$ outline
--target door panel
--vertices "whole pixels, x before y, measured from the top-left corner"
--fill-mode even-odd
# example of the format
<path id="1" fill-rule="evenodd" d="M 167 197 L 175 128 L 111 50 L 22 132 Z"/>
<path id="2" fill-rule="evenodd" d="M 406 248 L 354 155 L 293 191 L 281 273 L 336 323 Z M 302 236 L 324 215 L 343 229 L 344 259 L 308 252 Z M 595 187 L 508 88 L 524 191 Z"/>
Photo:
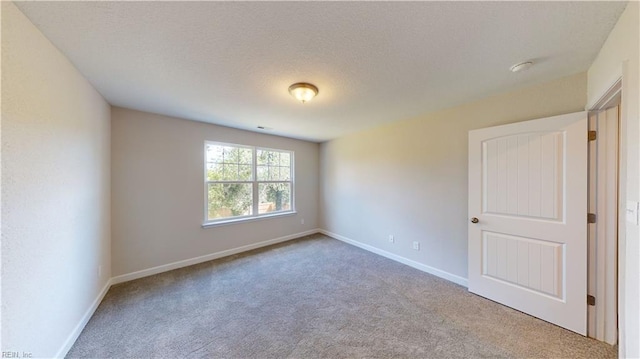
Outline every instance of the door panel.
<path id="1" fill-rule="evenodd" d="M 562 244 L 535 239 L 492 232 L 483 230 L 483 260 L 482 276 L 502 281 L 515 286 L 545 294 L 561 299 L 563 298 L 562 288 L 564 287 L 562 272 L 564 249 Z"/>
<path id="2" fill-rule="evenodd" d="M 587 181 L 587 114 L 583 112 L 477 130 L 469 131 L 469 217 L 479 218 L 477 223 L 469 223 L 469 287 L 470 291 L 584 335 L 586 331 Z"/>
<path id="3" fill-rule="evenodd" d="M 560 132 L 537 133 L 508 136 L 484 141 L 482 145 L 483 157 L 483 212 L 487 213 L 529 217 L 544 219 L 562 220 L 563 206 L 562 177 L 563 179 L 564 134 Z"/>

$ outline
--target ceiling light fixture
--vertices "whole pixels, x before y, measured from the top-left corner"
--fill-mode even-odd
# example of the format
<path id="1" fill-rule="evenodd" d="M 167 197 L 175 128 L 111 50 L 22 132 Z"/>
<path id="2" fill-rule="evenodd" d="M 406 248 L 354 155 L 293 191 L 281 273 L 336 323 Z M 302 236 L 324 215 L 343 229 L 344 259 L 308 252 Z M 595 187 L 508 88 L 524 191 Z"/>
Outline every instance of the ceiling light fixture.
<path id="1" fill-rule="evenodd" d="M 291 95 L 295 98 L 303 103 L 307 102 L 314 98 L 319 92 L 317 87 L 309 83 L 299 82 L 301 83 L 296 83 L 291 85 L 288 90 Z"/>
<path id="2" fill-rule="evenodd" d="M 526 61 L 526 62 L 519 63 L 514 65 L 510 67 L 510 71 L 515 72 L 513 73 L 523 71 L 529 69 L 533 64 L 534 63 L 530 61 Z"/>

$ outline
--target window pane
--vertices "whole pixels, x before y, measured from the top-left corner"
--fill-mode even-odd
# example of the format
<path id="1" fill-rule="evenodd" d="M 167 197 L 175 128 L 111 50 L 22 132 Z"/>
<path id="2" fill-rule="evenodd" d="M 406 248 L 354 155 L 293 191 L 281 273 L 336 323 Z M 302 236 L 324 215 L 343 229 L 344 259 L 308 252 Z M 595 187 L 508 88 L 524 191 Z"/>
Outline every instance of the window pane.
<path id="1" fill-rule="evenodd" d="M 222 146 L 214 145 L 207 145 L 206 148 L 206 161 L 209 162 L 222 162 L 222 158 L 223 148 Z"/>
<path id="2" fill-rule="evenodd" d="M 280 166 L 284 166 L 289 167 L 291 162 L 291 154 L 288 152 L 281 152 L 280 155 L 280 163 L 279 161 Z"/>
<path id="3" fill-rule="evenodd" d="M 231 160 L 229 160 L 233 157 L 232 153 L 235 147 L 225 146 L 223 148 L 223 162 L 231 162 Z"/>
<path id="4" fill-rule="evenodd" d="M 269 151 L 269 164 L 277 166 L 279 164 L 280 154 L 279 152 L 271 151 Z"/>
<path id="5" fill-rule="evenodd" d="M 208 144 L 206 148 L 207 168 L 207 172 L 206 176 L 208 181 L 251 181 L 253 178 L 252 170 L 253 156 L 253 152 L 251 148 L 217 145 Z"/>
<path id="6" fill-rule="evenodd" d="M 257 150 L 257 156 L 258 168 L 257 179 L 260 181 L 288 181 L 291 177 L 291 153 L 287 152 L 263 150 Z"/>
<path id="7" fill-rule="evenodd" d="M 291 210 L 291 192 L 290 183 L 260 183 L 258 188 L 259 192 L 259 214 L 274 212 Z"/>
<path id="8" fill-rule="evenodd" d="M 206 162 L 225 163 L 230 163 L 251 165 L 253 162 L 252 153 L 252 149 L 250 148 L 227 146 L 209 144 L 206 147 Z"/>
<path id="9" fill-rule="evenodd" d="M 226 163 L 222 166 L 224 166 L 223 176 L 223 180 L 232 181 L 238 180 L 238 166 L 235 164 L 230 164 Z"/>
<path id="10" fill-rule="evenodd" d="M 257 163 L 259 165 L 264 165 L 268 164 L 268 155 L 267 157 L 268 151 L 262 150 L 258 150 L 256 151 Z"/>
<path id="11" fill-rule="evenodd" d="M 290 171 L 291 173 L 290 167 L 280 167 L 280 180 L 286 181 L 290 180 Z"/>
<path id="12" fill-rule="evenodd" d="M 223 166 L 219 164 L 212 163 L 208 163 L 207 166 L 207 170 L 206 177 L 207 181 L 215 181 L 222 180 L 223 178 Z"/>
<path id="13" fill-rule="evenodd" d="M 264 180 L 268 180 L 268 176 L 269 170 L 268 172 L 268 167 L 264 165 L 260 165 L 258 166 L 257 167 L 257 180 L 261 181 Z"/>
<path id="14" fill-rule="evenodd" d="M 252 169 L 251 165 L 240 165 L 239 168 L 238 180 L 247 181 L 253 180 L 252 179 Z"/>
<path id="15" fill-rule="evenodd" d="M 258 164 L 261 165 L 267 164 L 272 166 L 276 165 L 275 166 L 279 165 L 280 157 L 280 152 L 276 151 L 262 150 L 257 150 Z"/>
<path id="16" fill-rule="evenodd" d="M 252 215 L 252 184 L 238 183 L 210 183 L 208 186 L 208 220 L 241 216 Z"/>
<path id="17" fill-rule="evenodd" d="M 250 165 L 253 163 L 252 154 L 252 150 L 248 148 L 241 148 L 240 150 L 239 157 L 239 161 L 237 161 L 241 164 L 245 164 Z"/>
<path id="18" fill-rule="evenodd" d="M 242 162 L 244 153 L 243 149 L 239 148 L 233 148 L 233 149 L 230 153 L 230 157 L 225 159 L 226 162 L 231 163 L 238 163 Z"/>

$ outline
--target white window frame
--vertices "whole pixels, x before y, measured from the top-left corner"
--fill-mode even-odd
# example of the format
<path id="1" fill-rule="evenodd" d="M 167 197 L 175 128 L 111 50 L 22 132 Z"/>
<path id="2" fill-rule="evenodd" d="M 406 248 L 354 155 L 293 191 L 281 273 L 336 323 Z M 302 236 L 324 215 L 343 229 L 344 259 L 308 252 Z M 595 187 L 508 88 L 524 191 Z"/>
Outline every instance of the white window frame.
<path id="1" fill-rule="evenodd" d="M 227 224 L 251 221 L 256 220 L 291 215 L 297 213 L 295 207 L 295 152 L 291 150 L 279 149 L 264 147 L 214 141 L 204 141 L 203 152 L 203 162 L 204 166 L 203 170 L 204 178 L 204 214 L 203 227 L 209 227 Z M 235 180 L 237 181 L 209 181 L 207 177 L 207 157 L 206 153 L 208 145 L 226 146 L 249 149 L 252 149 L 252 173 L 251 180 L 247 181 Z M 209 183 L 248 183 L 252 185 L 252 214 L 248 215 L 209 220 L 208 217 L 208 189 Z M 257 150 L 284 152 L 290 153 L 290 181 L 278 181 L 270 180 L 262 181 L 257 178 Z M 290 209 L 274 212 L 259 214 L 259 185 L 264 183 L 290 183 Z"/>

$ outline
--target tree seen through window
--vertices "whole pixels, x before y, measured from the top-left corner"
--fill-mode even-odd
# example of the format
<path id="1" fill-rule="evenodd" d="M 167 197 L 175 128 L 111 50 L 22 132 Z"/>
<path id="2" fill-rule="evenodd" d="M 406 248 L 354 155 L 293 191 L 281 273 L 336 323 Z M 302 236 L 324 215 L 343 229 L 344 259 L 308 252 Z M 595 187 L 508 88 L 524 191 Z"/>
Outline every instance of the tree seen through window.
<path id="1" fill-rule="evenodd" d="M 277 212 L 292 211 L 292 152 L 235 145 L 207 143 L 205 147 L 206 184 L 207 188 L 207 206 L 206 221 L 213 221 L 237 217 L 247 217 Z"/>

